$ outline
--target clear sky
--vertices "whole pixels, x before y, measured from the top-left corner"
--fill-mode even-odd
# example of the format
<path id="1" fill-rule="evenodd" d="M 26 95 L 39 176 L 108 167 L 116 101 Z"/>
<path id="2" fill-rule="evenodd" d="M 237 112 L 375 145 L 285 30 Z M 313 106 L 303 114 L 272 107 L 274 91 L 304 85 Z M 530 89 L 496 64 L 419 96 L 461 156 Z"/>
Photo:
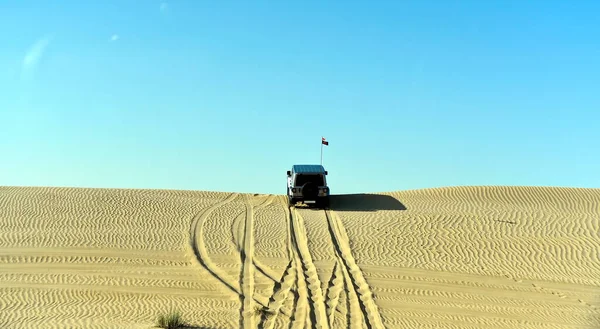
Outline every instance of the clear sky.
<path id="1" fill-rule="evenodd" d="M 284 194 L 285 172 L 294 164 L 320 163 L 321 135 L 329 140 L 323 158 L 333 193 L 379 192 L 460 185 L 516 185 L 600 187 L 600 1 L 232 1 L 174 0 L 165 2 L 141 0 L 65 1 L 1 0 L 0 13 L 0 185 L 103 187 L 203 190 Z"/>

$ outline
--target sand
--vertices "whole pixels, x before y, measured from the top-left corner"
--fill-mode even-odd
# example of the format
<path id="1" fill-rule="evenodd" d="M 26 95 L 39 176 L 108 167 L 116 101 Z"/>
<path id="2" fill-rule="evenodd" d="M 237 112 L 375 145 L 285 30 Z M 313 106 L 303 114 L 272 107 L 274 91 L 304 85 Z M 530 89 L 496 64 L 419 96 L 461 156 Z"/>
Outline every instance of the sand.
<path id="1" fill-rule="evenodd" d="M 0 328 L 153 328 L 157 314 L 178 308 L 187 322 L 199 328 L 600 328 L 600 189 L 533 187 L 454 187 L 375 194 L 334 196 L 331 211 L 287 207 L 285 196 L 187 191 L 20 187 L 0 187 Z"/>

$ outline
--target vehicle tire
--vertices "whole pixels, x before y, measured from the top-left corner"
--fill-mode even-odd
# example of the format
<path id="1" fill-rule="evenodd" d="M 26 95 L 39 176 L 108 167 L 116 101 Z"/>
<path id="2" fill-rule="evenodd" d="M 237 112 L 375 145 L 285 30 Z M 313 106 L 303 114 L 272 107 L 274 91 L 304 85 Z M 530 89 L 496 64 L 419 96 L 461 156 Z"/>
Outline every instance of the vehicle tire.
<path id="1" fill-rule="evenodd" d="M 295 199 L 290 196 L 288 196 L 288 206 L 290 206 L 290 207 L 295 205 L 296 201 Z"/>
<path id="2" fill-rule="evenodd" d="M 302 186 L 302 193 L 303 199 L 308 200 L 316 200 L 318 195 L 318 186 L 312 182 L 308 182 Z"/>
<path id="3" fill-rule="evenodd" d="M 328 197 L 324 197 L 326 198 L 322 198 L 319 203 L 320 208 L 325 209 L 329 209 L 330 205 L 330 201 Z"/>

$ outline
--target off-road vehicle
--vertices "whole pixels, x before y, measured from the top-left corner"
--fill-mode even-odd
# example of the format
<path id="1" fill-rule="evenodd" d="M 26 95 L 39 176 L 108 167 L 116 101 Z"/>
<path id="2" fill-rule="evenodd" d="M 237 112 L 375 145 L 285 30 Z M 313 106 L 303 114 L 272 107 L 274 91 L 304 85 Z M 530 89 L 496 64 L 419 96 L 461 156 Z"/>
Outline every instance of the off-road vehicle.
<path id="1" fill-rule="evenodd" d="M 329 207 L 329 201 L 330 191 L 327 185 L 326 176 L 328 173 L 322 165 L 293 165 L 291 170 L 287 172 L 287 188 L 288 204 L 292 206 L 299 202 L 306 204 L 313 204 L 321 208 Z"/>

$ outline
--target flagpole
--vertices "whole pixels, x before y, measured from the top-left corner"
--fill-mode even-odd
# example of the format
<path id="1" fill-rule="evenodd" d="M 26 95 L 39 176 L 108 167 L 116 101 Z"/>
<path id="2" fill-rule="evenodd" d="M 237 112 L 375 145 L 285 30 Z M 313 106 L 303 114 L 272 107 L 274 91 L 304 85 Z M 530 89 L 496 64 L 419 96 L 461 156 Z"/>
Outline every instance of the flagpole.
<path id="1" fill-rule="evenodd" d="M 323 151 L 323 138 L 321 141 L 321 164 L 322 166 Z"/>

